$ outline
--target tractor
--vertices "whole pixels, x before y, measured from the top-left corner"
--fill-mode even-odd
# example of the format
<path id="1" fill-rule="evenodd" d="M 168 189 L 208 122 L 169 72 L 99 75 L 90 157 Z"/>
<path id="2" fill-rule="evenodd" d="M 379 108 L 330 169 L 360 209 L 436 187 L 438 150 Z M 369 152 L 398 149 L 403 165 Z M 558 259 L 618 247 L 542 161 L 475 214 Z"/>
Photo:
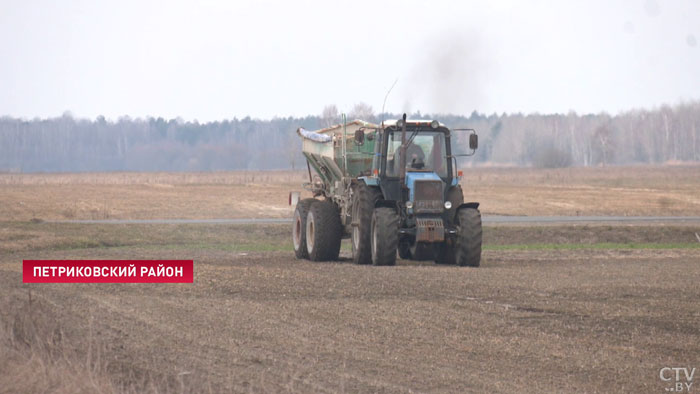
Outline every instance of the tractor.
<path id="1" fill-rule="evenodd" d="M 315 131 L 298 128 L 297 133 L 303 141 L 302 152 L 306 159 L 309 179 L 303 186 L 314 198 L 300 199 L 300 192 L 290 192 L 289 203 L 294 207 L 292 237 L 296 258 L 317 261 L 338 260 L 342 238 L 351 238 L 352 261 L 357 264 L 395 265 L 397 258 L 419 260 L 433 260 L 439 264 L 478 267 L 481 261 L 482 225 L 478 202 L 465 202 L 460 182 L 463 173 L 457 169 L 457 156 L 471 156 L 478 147 L 478 136 L 473 129 L 450 129 L 436 120 L 407 120 L 405 113 L 402 118 L 377 125 L 358 120 Z M 458 132 L 468 132 L 470 154 L 453 155 L 451 142 Z"/>

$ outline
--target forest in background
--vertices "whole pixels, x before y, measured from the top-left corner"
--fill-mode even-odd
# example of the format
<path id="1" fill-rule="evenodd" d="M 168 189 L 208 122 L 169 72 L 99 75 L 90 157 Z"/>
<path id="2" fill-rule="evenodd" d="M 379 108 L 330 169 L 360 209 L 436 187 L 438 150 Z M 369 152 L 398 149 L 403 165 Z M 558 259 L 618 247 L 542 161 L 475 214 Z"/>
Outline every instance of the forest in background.
<path id="1" fill-rule="evenodd" d="M 331 104 L 319 114 L 300 118 L 290 117 L 265 120 L 246 118 L 203 123 L 178 119 L 122 117 L 113 122 L 102 117 L 92 120 L 75 118 L 69 113 L 55 118 L 30 120 L 7 117 L 0 118 L 0 172 L 164 171 L 202 171 L 280 169 L 298 168 L 304 164 L 300 141 L 295 131 L 299 126 L 312 130 L 340 123 L 340 112 Z M 632 110 L 612 116 L 604 113 L 580 115 L 573 112 L 566 114 L 481 114 L 475 111 L 470 116 L 410 114 L 410 119 L 436 119 L 452 128 L 475 128 L 479 136 L 480 146 L 473 158 L 462 161 L 462 165 L 527 166 L 544 168 L 641 164 L 700 161 L 700 102 L 691 102 L 648 110 Z M 384 119 L 397 119 L 399 114 L 375 114 L 370 106 L 359 103 L 348 113 L 348 120 L 361 119 L 377 123 Z M 467 152 L 467 133 L 457 133 L 453 151 Z"/>

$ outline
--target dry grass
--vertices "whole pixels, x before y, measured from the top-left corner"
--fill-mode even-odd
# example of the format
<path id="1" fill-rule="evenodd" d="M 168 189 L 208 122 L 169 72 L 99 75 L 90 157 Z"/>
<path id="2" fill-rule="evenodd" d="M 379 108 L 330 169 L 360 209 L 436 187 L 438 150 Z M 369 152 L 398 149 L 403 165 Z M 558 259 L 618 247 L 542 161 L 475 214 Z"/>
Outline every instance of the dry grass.
<path id="1" fill-rule="evenodd" d="M 0 173 L 0 185 L 147 185 L 217 185 L 266 184 L 280 184 L 293 183 L 296 178 L 308 176 L 306 172 L 283 170 L 275 171 L 242 171 L 220 172 L 197 172 L 175 173 L 151 172 L 121 172 L 99 173 L 54 173 L 6 174 Z"/>
<path id="2" fill-rule="evenodd" d="M 481 169 L 467 170 L 462 183 L 465 191 L 465 198 L 482 202 L 482 212 L 489 214 L 518 215 L 573 215 L 668 216 L 700 215 L 700 166 L 640 166 L 633 167 L 542 169 Z"/>
<path id="3" fill-rule="evenodd" d="M 181 393 L 212 392 L 212 387 L 206 380 L 184 379 L 180 376 L 167 376 L 158 372 L 158 364 L 144 369 L 133 368 L 113 357 L 115 346 L 91 314 L 87 322 L 77 316 L 59 314 L 69 312 L 60 305 L 54 305 L 41 298 L 37 299 L 30 289 L 23 291 L 16 289 L 11 293 L 4 292 L 5 299 L 0 300 L 0 393 L 47 393 L 68 394 L 91 393 L 153 393 L 176 392 Z"/>
<path id="4" fill-rule="evenodd" d="M 284 217 L 289 215 L 288 194 L 290 190 L 298 190 L 305 179 L 302 172 L 230 172 L 226 173 L 154 173 L 56 174 L 0 175 L 0 201 L 6 202 L 0 206 L 0 217 L 4 220 L 29 220 L 34 217 L 46 220 L 97 219 L 205 218 L 266 217 Z"/>
<path id="5" fill-rule="evenodd" d="M 32 299 L 31 291 L 27 291 L 25 299 L 3 300 L 0 316 L 0 358 L 0 393 L 38 393 L 42 392 L 65 393 L 117 393 L 117 389 L 106 375 L 105 365 L 100 356 L 103 350 L 96 343 L 94 334 L 86 338 L 87 354 L 80 354 L 69 344 L 64 332 L 57 322 L 57 317 L 52 309 L 45 304 Z M 15 294 L 2 294 L 7 297 L 11 297 Z"/>
<path id="6" fill-rule="evenodd" d="M 189 173 L 96 173 L 74 174 L 0 174 L 0 218 L 11 221 L 38 218 L 47 220 L 96 219 L 221 218 L 265 217 L 272 218 L 291 216 L 291 210 L 288 204 L 288 191 L 301 190 L 301 184 L 308 179 L 305 171 L 256 171 L 252 172 Z M 462 183 L 467 201 L 481 201 L 484 214 L 521 215 L 700 215 L 700 166 L 642 166 L 634 167 L 549 169 L 487 168 L 466 169 Z"/>

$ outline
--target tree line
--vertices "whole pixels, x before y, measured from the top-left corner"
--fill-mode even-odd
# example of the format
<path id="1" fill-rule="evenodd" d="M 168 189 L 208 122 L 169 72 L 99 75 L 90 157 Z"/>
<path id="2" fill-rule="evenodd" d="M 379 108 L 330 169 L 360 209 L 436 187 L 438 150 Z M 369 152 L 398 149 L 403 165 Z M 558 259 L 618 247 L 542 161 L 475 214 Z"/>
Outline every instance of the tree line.
<path id="1" fill-rule="evenodd" d="M 113 122 L 101 116 L 93 120 L 75 118 L 69 113 L 55 118 L 27 120 L 10 117 L 0 117 L 0 171 L 7 172 L 152 171 L 201 171 L 275 169 L 297 168 L 305 164 L 301 151 L 301 142 L 295 132 L 299 126 L 312 130 L 340 123 L 340 113 L 334 105 L 328 105 L 318 115 L 280 118 L 265 120 L 246 118 L 202 123 L 177 119 L 123 117 Z M 482 114 L 475 111 L 470 116 L 422 114 L 418 112 L 408 116 L 415 119 L 437 119 L 452 128 L 475 128 L 479 134 L 480 148 L 470 161 L 476 165 L 488 164 L 545 167 L 589 166 L 700 161 L 700 102 L 691 102 L 648 110 L 633 110 L 614 115 L 600 114 Z M 368 104 L 359 103 L 348 113 L 348 120 L 361 119 L 376 123 L 384 119 L 398 119 L 400 114 L 376 114 Z M 466 152 L 468 143 L 467 133 L 456 132 L 453 151 Z"/>

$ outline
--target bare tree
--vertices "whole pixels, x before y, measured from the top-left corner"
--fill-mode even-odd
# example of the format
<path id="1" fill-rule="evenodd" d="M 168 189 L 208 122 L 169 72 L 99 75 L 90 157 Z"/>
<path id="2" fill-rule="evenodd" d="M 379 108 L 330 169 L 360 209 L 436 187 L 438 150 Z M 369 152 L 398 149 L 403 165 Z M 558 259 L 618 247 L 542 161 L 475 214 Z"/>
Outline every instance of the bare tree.
<path id="1" fill-rule="evenodd" d="M 614 146 L 612 136 L 612 131 L 609 126 L 604 124 L 599 126 L 594 133 L 594 146 L 598 154 L 599 163 L 605 166 L 611 162 L 614 152 Z"/>
<path id="2" fill-rule="evenodd" d="M 121 117 L 114 121 L 102 117 L 92 120 L 76 118 L 68 112 L 55 118 L 26 120 L 0 116 L 0 171 L 113 171 L 117 170 L 142 171 L 201 171 L 225 169 L 246 169 L 297 168 L 304 160 L 300 151 L 301 145 L 294 131 L 299 127 L 325 127 L 340 123 L 339 111 L 335 105 L 327 105 L 319 115 L 300 118 L 275 118 L 268 120 L 246 118 L 204 123 L 177 119 Z M 612 116 L 604 113 L 594 114 L 508 114 L 484 116 L 475 112 L 472 116 L 442 115 L 439 120 L 455 128 L 471 127 L 479 132 L 482 145 L 473 159 L 474 163 L 490 162 L 496 164 L 533 165 L 546 167 L 649 163 L 700 161 L 700 100 L 652 109 L 635 109 Z M 379 121 L 370 106 L 360 102 L 353 107 L 348 120 L 359 119 L 375 122 Z M 468 133 L 454 133 L 453 152 L 467 153 Z"/>
<path id="3" fill-rule="evenodd" d="M 291 166 L 292 170 L 296 170 L 296 164 L 297 160 L 301 154 L 299 139 L 295 135 L 290 133 L 288 137 L 288 143 L 287 141 L 285 152 L 290 166 Z"/>
<path id="4" fill-rule="evenodd" d="M 374 113 L 373 108 L 369 105 L 363 102 L 358 102 L 360 103 L 355 104 L 353 108 L 349 114 L 349 119 L 357 119 L 369 121 L 374 119 Z"/>
<path id="5" fill-rule="evenodd" d="M 321 126 L 325 128 L 340 123 L 339 113 L 336 105 L 332 104 L 324 107 L 324 108 L 321 114 Z"/>

